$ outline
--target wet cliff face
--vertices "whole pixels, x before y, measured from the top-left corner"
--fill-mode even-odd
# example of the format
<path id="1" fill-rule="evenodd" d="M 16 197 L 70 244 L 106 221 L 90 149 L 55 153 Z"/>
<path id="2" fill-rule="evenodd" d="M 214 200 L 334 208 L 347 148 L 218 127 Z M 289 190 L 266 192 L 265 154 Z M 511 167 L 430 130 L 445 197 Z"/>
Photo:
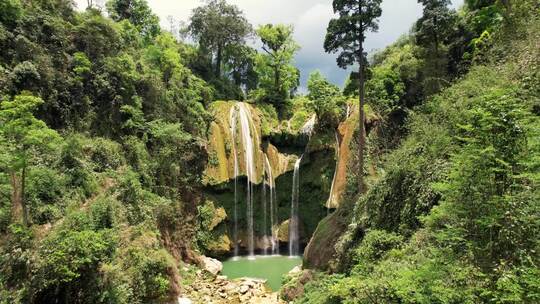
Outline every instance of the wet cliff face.
<path id="1" fill-rule="evenodd" d="M 270 247 L 270 224 L 269 179 L 270 175 L 265 165 L 265 158 L 268 159 L 275 189 L 274 205 L 275 217 L 273 229 L 280 240 L 281 252 L 287 254 L 288 224 L 291 214 L 291 200 L 294 164 L 299 157 L 303 155 L 299 171 L 299 196 L 298 205 L 300 246 L 304 247 L 308 243 L 320 220 L 328 214 L 327 204 L 336 166 L 336 150 L 335 135 L 333 131 L 315 133 L 310 136 L 307 134 L 314 121 L 313 116 L 307 116 L 304 124 L 296 130 L 290 130 L 290 124 L 278 121 L 277 116 L 266 108 L 244 103 L 242 105 L 249 115 L 249 131 L 253 148 L 253 174 L 246 174 L 250 167 L 246 160 L 246 147 L 240 124 L 236 118 L 231 119 L 231 111 L 238 111 L 239 102 L 217 102 L 212 105 L 212 110 L 215 120 L 210 126 L 207 149 L 211 158 L 204 176 L 206 197 L 217 208 L 223 208 L 226 214 L 223 220 L 213 228 L 211 244 L 213 248 L 206 248 L 211 255 L 221 256 L 234 253 L 234 227 L 236 222 L 238 232 L 237 237 L 240 251 L 246 250 L 249 242 L 249 227 L 250 216 L 248 211 L 251 196 L 253 207 L 253 230 L 255 250 L 259 251 Z M 236 194 L 236 216 L 235 213 L 235 152 L 237 165 Z M 219 244 L 220 240 L 230 240 L 230 244 Z M 248 197 L 248 188 L 252 193 Z"/>

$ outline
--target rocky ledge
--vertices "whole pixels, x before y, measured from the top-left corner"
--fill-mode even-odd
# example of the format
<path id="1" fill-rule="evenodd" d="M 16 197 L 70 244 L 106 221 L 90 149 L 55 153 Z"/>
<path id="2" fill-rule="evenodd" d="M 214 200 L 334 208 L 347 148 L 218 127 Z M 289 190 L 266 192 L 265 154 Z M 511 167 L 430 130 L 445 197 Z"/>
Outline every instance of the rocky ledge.
<path id="1" fill-rule="evenodd" d="M 281 304 L 286 302 L 280 300 L 277 292 L 271 292 L 266 286 L 266 281 L 258 279 L 244 278 L 232 280 L 228 280 L 226 276 L 217 276 L 214 278 L 209 278 L 199 274 L 194 283 L 184 288 L 184 293 L 178 299 L 178 304 L 222 304 L 229 303 L 233 304 L 240 303 L 267 304 Z"/>
<path id="2" fill-rule="evenodd" d="M 230 280 L 225 276 L 221 275 L 217 275 L 222 269 L 221 263 L 214 259 L 208 258 L 203 256 L 201 259 L 204 270 L 198 270 L 189 285 L 184 285 L 181 294 L 178 298 L 177 304 L 239 304 L 243 303 L 258 304 L 284 304 L 285 302 L 279 299 L 279 294 L 270 290 L 266 284 L 266 280 L 251 278 L 242 278 Z"/>

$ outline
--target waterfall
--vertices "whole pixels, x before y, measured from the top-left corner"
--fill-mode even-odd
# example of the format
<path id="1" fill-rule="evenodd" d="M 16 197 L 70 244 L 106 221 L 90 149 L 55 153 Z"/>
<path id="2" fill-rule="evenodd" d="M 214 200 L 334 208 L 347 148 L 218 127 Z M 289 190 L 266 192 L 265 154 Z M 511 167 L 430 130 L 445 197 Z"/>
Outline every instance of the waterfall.
<path id="1" fill-rule="evenodd" d="M 233 142 L 232 152 L 234 155 L 234 161 L 235 195 L 234 209 L 235 225 L 234 231 L 235 245 L 235 256 L 238 252 L 237 246 L 238 240 L 237 213 L 237 177 L 239 174 L 239 170 L 236 145 L 236 136 L 238 121 L 240 124 L 241 142 L 244 155 L 245 167 L 245 173 L 247 177 L 246 191 L 247 213 L 248 250 L 250 256 L 254 256 L 254 234 L 253 211 L 253 195 L 254 191 L 253 186 L 253 182 L 255 179 L 255 159 L 254 142 L 251 128 L 253 124 L 251 120 L 250 111 L 246 104 L 242 103 L 239 103 L 232 108 L 231 107 L 230 118 L 231 133 Z M 252 129 L 256 132 L 254 128 Z"/>
<path id="2" fill-rule="evenodd" d="M 293 177 L 292 191 L 291 202 L 291 215 L 289 223 L 289 256 L 295 256 L 299 255 L 300 251 L 299 244 L 299 224 L 298 211 L 299 189 L 299 178 L 300 164 L 302 160 L 303 154 L 295 163 Z"/>
<path id="3" fill-rule="evenodd" d="M 277 231 L 275 228 L 275 224 L 278 221 L 277 216 L 277 204 L 275 204 L 276 196 L 276 190 L 275 181 L 273 175 L 272 168 L 267 155 L 265 153 L 265 168 L 267 176 L 267 181 L 269 188 L 270 227 L 271 237 L 271 254 L 279 254 L 279 240 L 277 236 Z M 265 228 L 266 226 L 266 220 L 265 222 Z M 266 213 L 265 216 L 266 219 Z"/>
<path id="4" fill-rule="evenodd" d="M 236 150 L 236 122 L 237 118 L 236 111 L 235 107 L 231 107 L 229 118 L 230 129 L 232 138 L 232 152 L 234 159 L 234 207 L 233 211 L 234 223 L 233 237 L 234 245 L 234 256 L 238 256 L 239 252 L 238 243 L 238 227 L 237 204 L 237 183 L 239 170 L 237 157 Z"/>
<path id="5" fill-rule="evenodd" d="M 263 249 L 263 255 L 267 255 L 268 251 L 267 250 L 266 241 L 268 236 L 267 231 L 267 203 L 266 196 L 267 183 L 263 181 L 261 184 L 262 185 L 261 198 L 263 214 L 263 227 L 262 231 Z"/>

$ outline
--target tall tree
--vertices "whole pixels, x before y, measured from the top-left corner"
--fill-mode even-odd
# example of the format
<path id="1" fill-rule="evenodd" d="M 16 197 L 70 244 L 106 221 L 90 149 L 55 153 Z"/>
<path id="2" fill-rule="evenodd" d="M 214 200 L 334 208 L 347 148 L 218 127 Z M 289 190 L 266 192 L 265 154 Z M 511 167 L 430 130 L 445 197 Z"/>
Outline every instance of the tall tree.
<path id="1" fill-rule="evenodd" d="M 107 4 L 107 9 L 111 18 L 116 21 L 125 20 L 129 20 L 143 35 L 147 39 L 157 36 L 160 32 L 159 18 L 153 13 L 146 0 L 110 0 Z"/>
<path id="2" fill-rule="evenodd" d="M 263 44 L 262 50 L 267 54 L 259 56 L 258 60 L 257 69 L 259 74 L 261 86 L 266 90 L 266 97 L 270 99 L 273 103 L 278 105 L 286 101 L 291 96 L 291 91 L 297 88 L 299 80 L 299 73 L 297 68 L 291 65 L 295 54 L 300 48 L 293 38 L 293 27 L 289 25 L 277 24 L 278 25 L 267 24 L 259 27 L 256 31 Z"/>
<path id="3" fill-rule="evenodd" d="M 308 79 L 307 88 L 308 86 L 308 98 L 306 106 L 311 109 L 316 113 L 318 120 L 318 128 L 334 128 L 338 126 L 342 112 L 342 108 L 345 104 L 345 99 L 340 90 L 337 86 L 331 83 L 318 70 L 311 73 Z"/>
<path id="4" fill-rule="evenodd" d="M 229 75 L 237 86 L 242 87 L 248 92 L 256 88 L 258 83 L 258 76 L 255 70 L 255 64 L 257 52 L 254 48 L 253 48 L 246 45 L 228 49 L 225 55 L 228 65 Z"/>
<path id="5" fill-rule="evenodd" d="M 415 33 L 417 44 L 425 48 L 426 65 L 427 77 L 424 86 L 427 95 L 440 91 L 448 74 L 446 50 L 442 47 L 446 37 L 450 36 L 453 26 L 455 13 L 449 8 L 450 0 L 418 0 L 423 6 L 423 15 L 416 23 L 416 33 Z"/>
<path id="6" fill-rule="evenodd" d="M 34 117 L 33 111 L 44 102 L 41 98 L 28 95 L 20 95 L 15 97 L 13 101 L 5 100 L 0 103 L 0 168 L 9 173 L 11 181 L 12 193 L 12 217 L 18 222 L 22 221 L 27 226 L 28 220 L 25 192 L 27 169 L 32 163 L 37 156 L 47 148 L 51 148 L 54 143 L 59 137 L 57 133 L 53 130 L 48 128 L 44 122 Z"/>
<path id="7" fill-rule="evenodd" d="M 188 28 L 191 35 L 199 44 L 200 47 L 213 53 L 215 57 L 215 77 L 221 77 L 221 70 L 224 53 L 227 48 L 245 44 L 245 41 L 252 32 L 252 27 L 244 16 L 242 11 L 236 5 L 230 5 L 224 0 L 209 0 L 205 5 L 194 9 L 191 17 L 190 24 Z"/>
<path id="8" fill-rule="evenodd" d="M 450 0 L 418 0 L 419 3 L 423 5 L 423 16 L 417 21 L 416 26 L 417 31 L 416 36 L 420 45 L 425 46 L 432 46 L 437 53 L 444 38 L 451 28 L 454 15 L 449 6 L 451 4 Z"/>
<path id="9" fill-rule="evenodd" d="M 335 53 L 340 52 L 337 59 L 338 67 L 345 68 L 350 65 L 358 64 L 359 84 L 359 125 L 360 133 L 358 154 L 359 162 L 358 183 L 359 193 L 364 192 L 363 174 L 365 142 L 364 119 L 364 102 L 365 92 L 364 88 L 365 76 L 365 65 L 364 42 L 366 37 L 366 33 L 370 31 L 374 32 L 378 30 L 378 19 L 382 13 L 381 4 L 382 0 L 333 0 L 333 7 L 334 13 L 339 14 L 338 18 L 331 19 L 327 29 L 327 33 L 324 44 L 325 51 L 329 53 Z"/>

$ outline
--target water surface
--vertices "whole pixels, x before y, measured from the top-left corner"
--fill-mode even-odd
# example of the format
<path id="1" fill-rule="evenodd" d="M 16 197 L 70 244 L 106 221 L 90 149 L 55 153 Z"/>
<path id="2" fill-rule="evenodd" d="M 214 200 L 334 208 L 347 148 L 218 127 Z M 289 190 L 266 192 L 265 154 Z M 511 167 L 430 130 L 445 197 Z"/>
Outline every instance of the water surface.
<path id="1" fill-rule="evenodd" d="M 255 256 L 254 258 L 242 257 L 235 257 L 223 262 L 223 269 L 222 273 L 230 279 L 245 277 L 265 279 L 268 281 L 268 284 L 273 291 L 277 291 L 281 286 L 281 281 L 282 275 L 286 274 L 296 266 L 301 265 L 302 261 L 301 256 L 294 257 L 275 255 L 270 256 Z"/>

